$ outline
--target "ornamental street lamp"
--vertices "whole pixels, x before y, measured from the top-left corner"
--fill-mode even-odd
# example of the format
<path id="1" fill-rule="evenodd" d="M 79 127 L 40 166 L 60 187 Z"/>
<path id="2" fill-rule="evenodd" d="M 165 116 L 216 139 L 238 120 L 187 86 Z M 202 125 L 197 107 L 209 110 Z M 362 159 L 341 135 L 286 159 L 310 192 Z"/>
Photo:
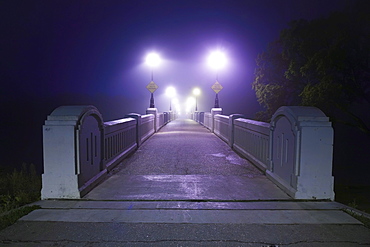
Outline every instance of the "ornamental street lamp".
<path id="1" fill-rule="evenodd" d="M 199 88 L 195 88 L 193 89 L 193 93 L 195 96 L 195 111 L 198 111 L 197 104 L 197 96 L 199 96 L 201 92 Z"/>
<path id="2" fill-rule="evenodd" d="M 222 89 L 223 88 L 219 82 L 218 81 L 218 77 L 219 69 L 223 68 L 226 64 L 227 60 L 225 54 L 219 51 L 215 51 L 210 54 L 208 58 L 208 63 L 210 67 L 216 70 L 216 82 L 212 87 L 212 88 L 215 92 L 216 93 L 215 100 L 214 108 L 219 108 L 219 105 L 218 94 Z"/>
<path id="3" fill-rule="evenodd" d="M 151 92 L 150 104 L 150 108 L 155 108 L 154 102 L 154 98 L 153 94 L 155 90 L 159 87 L 154 83 L 153 78 L 153 71 L 155 66 L 156 68 L 159 64 L 161 59 L 160 58 L 158 54 L 154 53 L 151 53 L 146 56 L 146 64 L 151 67 L 151 82 L 147 85 L 147 89 Z"/>

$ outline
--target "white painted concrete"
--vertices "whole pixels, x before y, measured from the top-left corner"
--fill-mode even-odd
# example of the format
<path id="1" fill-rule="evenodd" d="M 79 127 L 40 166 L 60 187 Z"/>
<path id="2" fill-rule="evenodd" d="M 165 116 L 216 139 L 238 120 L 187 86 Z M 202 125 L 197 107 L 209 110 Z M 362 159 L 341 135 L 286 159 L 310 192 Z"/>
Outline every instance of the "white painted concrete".
<path id="1" fill-rule="evenodd" d="M 80 143 L 86 140 L 80 140 L 80 132 L 84 130 L 85 119 L 87 129 L 92 128 L 95 132 L 92 136 L 99 136 L 99 138 L 92 137 L 92 139 L 100 140 L 103 121 L 99 112 L 94 106 L 63 106 L 54 110 L 48 117 L 43 128 L 44 173 L 42 176 L 42 188 L 41 195 L 42 199 L 57 198 L 80 198 L 80 193 L 79 189 L 80 185 L 81 161 L 85 157 L 80 157 Z M 101 146 L 98 142 L 96 148 L 94 143 L 94 150 L 101 152 Z M 100 170 L 100 160 L 94 160 L 96 168 L 97 165 Z M 86 180 L 97 174 L 87 174 L 88 177 L 81 179 Z M 87 141 L 91 141 L 91 134 Z M 85 135 L 82 132 L 82 137 Z"/>
<path id="2" fill-rule="evenodd" d="M 212 108 L 211 111 L 211 125 L 210 129 L 212 133 L 214 133 L 215 123 L 214 124 L 214 119 L 215 115 L 222 114 L 222 108 Z"/>
<path id="3" fill-rule="evenodd" d="M 322 111 L 314 107 L 285 106 L 279 108 L 273 116 L 271 123 L 270 144 L 270 152 L 271 162 L 267 174 L 274 181 L 292 197 L 298 199 L 327 199 L 334 200 L 334 179 L 332 175 L 333 134 L 333 129 L 329 120 Z"/>
<path id="4" fill-rule="evenodd" d="M 124 158 L 129 154 L 135 151 L 137 147 L 154 133 L 157 127 L 161 127 L 164 123 L 162 113 L 162 124 L 154 116 L 158 116 L 157 109 L 147 109 L 153 114 L 145 115 L 131 115 L 136 118 L 127 118 L 111 121 L 104 123 L 101 115 L 97 109 L 93 106 L 61 106 L 53 111 L 47 118 L 43 127 L 44 174 L 42 176 L 42 184 L 41 199 L 47 199 L 66 198 L 71 199 L 76 198 L 80 198 L 97 185 L 106 175 L 108 170 L 112 169 Z"/>

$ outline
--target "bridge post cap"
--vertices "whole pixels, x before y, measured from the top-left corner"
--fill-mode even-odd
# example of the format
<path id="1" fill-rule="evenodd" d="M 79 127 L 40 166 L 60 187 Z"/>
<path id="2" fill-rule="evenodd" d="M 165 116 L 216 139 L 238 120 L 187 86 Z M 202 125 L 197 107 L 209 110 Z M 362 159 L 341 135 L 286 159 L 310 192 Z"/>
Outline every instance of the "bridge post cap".
<path id="1" fill-rule="evenodd" d="M 213 115 L 222 114 L 223 111 L 222 108 L 212 108 L 211 111 L 212 116 Z"/>
<path id="2" fill-rule="evenodd" d="M 147 114 L 152 114 L 157 115 L 158 113 L 158 109 L 156 108 L 147 108 L 146 113 Z"/>
<path id="3" fill-rule="evenodd" d="M 285 115 L 289 118 L 294 119 L 294 122 L 327 122 L 330 120 L 329 119 L 320 109 L 316 107 L 304 106 L 282 106 L 276 111 L 272 117 L 272 123 L 276 119 L 281 115 Z"/>
<path id="4" fill-rule="evenodd" d="M 56 108 L 47 118 L 47 120 L 54 120 L 59 121 L 63 120 L 68 121 L 73 120 L 77 121 L 84 115 L 88 112 L 92 112 L 90 113 L 97 115 L 102 121 L 102 116 L 96 107 L 92 105 L 76 105 L 72 106 L 61 106 Z"/>

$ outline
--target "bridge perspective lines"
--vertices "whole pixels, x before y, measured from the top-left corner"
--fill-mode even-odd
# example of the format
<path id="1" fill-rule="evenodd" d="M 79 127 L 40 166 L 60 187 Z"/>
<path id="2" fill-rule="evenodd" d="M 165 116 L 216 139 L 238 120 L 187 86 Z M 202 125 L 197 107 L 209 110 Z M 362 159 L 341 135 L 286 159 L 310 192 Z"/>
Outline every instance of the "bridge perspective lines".
<path id="1" fill-rule="evenodd" d="M 100 137 L 105 140 L 103 149 L 113 156 L 104 155 L 103 163 L 105 167 L 96 175 L 92 175 L 92 180 L 97 182 L 87 193 L 81 194 L 72 193 L 72 198 L 63 198 L 64 188 L 73 183 L 65 178 L 78 178 L 75 173 L 55 182 L 54 176 L 45 185 L 45 195 L 60 195 L 62 198 L 49 198 L 33 203 L 41 207 L 22 218 L 12 226 L 0 231 L 0 245 L 5 244 L 13 246 L 174 246 L 317 246 L 349 246 L 370 245 L 370 231 L 361 222 L 344 211 L 344 205 L 328 200 L 300 200 L 291 196 L 246 159 L 236 154 L 229 145 L 203 125 L 191 119 L 173 119 L 168 115 L 163 117 L 162 124 L 157 120 L 158 114 L 153 114 L 117 121 L 108 122 L 103 125 L 90 124 L 94 119 L 85 118 L 85 125 L 97 133 L 104 127 Z M 52 137 L 56 136 L 52 121 L 44 130 Z M 235 126 L 242 127 L 253 123 L 242 119 Z M 90 161 L 80 168 L 87 169 L 95 164 Z M 265 126 L 252 127 L 263 134 Z M 49 176 L 55 175 L 54 171 L 59 167 L 52 166 Z M 86 182 L 78 191 L 89 187 L 90 182 Z M 122 140 L 127 147 L 120 150 L 121 143 L 116 140 Z M 54 183 L 63 188 L 55 193 Z M 67 117 L 68 123 L 59 128 L 68 126 L 71 117 Z M 76 129 L 68 127 L 68 133 Z M 128 135 L 127 140 L 119 137 Z M 88 148 L 93 146 L 89 140 Z M 240 139 L 235 142 L 240 145 Z"/>
<path id="2" fill-rule="evenodd" d="M 224 142 L 213 134 L 209 130 L 190 119 L 178 119 L 169 123 L 149 139 L 133 154 L 111 171 L 111 175 L 107 180 L 85 196 L 86 199 L 103 200 L 225 200 L 246 200 L 289 199 L 290 197 L 264 176 L 261 171 L 237 154 Z"/>

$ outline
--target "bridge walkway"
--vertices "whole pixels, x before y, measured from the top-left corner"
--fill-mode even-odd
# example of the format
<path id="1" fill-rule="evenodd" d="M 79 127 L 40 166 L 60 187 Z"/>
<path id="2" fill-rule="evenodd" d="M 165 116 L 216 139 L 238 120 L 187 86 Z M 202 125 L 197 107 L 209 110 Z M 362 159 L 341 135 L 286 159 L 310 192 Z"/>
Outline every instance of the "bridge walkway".
<path id="1" fill-rule="evenodd" d="M 85 196 L 86 199 L 101 200 L 213 200 L 230 201 L 261 200 L 278 200 L 291 199 L 286 194 L 264 176 L 262 172 L 246 160 L 238 156 L 228 145 L 213 134 L 209 130 L 190 119 L 178 119 L 165 126 L 140 147 L 132 156 L 124 160 L 113 172 L 109 179 Z"/>
<path id="2" fill-rule="evenodd" d="M 21 218 L 12 226 L 0 231 L 0 245 L 13 246 L 245 246 L 349 246 L 370 245 L 370 229 L 366 228 L 362 223 L 343 211 L 343 204 L 327 201 L 307 201 L 293 200 L 265 177 L 263 173 L 231 150 L 229 146 L 203 127 L 191 120 L 177 119 L 164 127 L 149 139 L 132 155 L 125 160 L 112 171 L 109 178 L 80 200 L 47 200 L 34 203 L 42 207 Z"/>

